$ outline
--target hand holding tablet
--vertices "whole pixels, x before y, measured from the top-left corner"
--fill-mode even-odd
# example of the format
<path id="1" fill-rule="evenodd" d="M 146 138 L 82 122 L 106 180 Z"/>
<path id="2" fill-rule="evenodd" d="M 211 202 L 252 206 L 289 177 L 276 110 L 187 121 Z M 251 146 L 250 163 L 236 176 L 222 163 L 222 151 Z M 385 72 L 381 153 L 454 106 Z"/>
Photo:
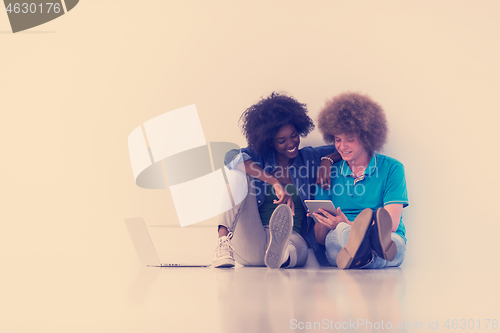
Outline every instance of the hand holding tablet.
<path id="1" fill-rule="evenodd" d="M 309 210 L 310 215 L 314 220 L 317 224 L 318 223 L 320 222 L 314 217 L 313 213 L 317 213 L 323 215 L 319 210 L 320 208 L 325 210 L 331 214 L 335 216 L 336 216 L 336 209 L 332 201 L 328 200 L 304 200 L 304 202 Z"/>

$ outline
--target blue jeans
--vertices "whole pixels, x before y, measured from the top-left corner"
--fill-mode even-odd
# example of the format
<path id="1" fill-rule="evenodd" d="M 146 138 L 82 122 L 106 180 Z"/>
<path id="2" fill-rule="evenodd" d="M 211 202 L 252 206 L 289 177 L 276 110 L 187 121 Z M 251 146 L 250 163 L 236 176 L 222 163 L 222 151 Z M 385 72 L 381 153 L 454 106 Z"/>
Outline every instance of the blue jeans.
<path id="1" fill-rule="evenodd" d="M 336 267 L 336 258 L 342 248 L 346 246 L 349 238 L 351 226 L 346 223 L 340 222 L 335 229 L 330 231 L 327 235 L 325 241 L 326 255 L 328 260 L 331 265 Z M 397 247 L 397 253 L 395 257 L 391 262 L 379 257 L 372 251 L 372 260 L 366 265 L 359 268 L 368 269 L 379 269 L 387 267 L 399 267 L 405 258 L 406 243 L 401 236 L 393 232 L 391 236 Z"/>

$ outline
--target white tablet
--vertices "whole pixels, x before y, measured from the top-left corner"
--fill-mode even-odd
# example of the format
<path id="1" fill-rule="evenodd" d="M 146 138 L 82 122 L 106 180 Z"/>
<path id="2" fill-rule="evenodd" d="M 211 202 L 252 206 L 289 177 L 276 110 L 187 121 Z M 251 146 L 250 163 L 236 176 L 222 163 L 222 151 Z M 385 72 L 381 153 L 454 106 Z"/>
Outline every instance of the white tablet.
<path id="1" fill-rule="evenodd" d="M 319 208 L 321 208 L 327 211 L 333 215 L 335 216 L 336 214 L 336 209 L 332 201 L 330 200 L 304 200 L 304 202 L 309 210 L 309 212 L 314 220 L 315 222 L 319 223 L 316 219 L 316 218 L 311 214 L 315 212 L 319 214 L 323 213 L 319 212 Z"/>

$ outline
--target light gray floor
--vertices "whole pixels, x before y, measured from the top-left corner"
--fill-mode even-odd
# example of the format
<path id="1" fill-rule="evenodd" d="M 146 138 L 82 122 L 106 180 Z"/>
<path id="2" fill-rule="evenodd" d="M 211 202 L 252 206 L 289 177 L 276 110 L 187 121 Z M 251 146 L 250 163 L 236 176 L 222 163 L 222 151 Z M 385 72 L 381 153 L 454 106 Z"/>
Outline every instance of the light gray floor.
<path id="1" fill-rule="evenodd" d="M 131 284 L 127 301 L 130 307 L 140 309 L 144 316 L 141 320 L 130 318 L 136 326 L 122 327 L 128 332 L 138 331 L 143 327 L 150 327 L 151 331 L 186 332 L 255 332 L 329 331 L 362 332 L 387 331 L 402 332 L 453 331 L 454 319 L 459 331 L 464 322 L 477 331 L 480 324 L 485 329 L 489 319 L 498 319 L 498 307 L 496 300 L 489 298 L 499 293 L 496 288 L 489 293 L 487 285 L 494 286 L 494 279 L 482 277 L 481 282 L 477 281 L 482 274 L 476 271 L 426 270 L 401 268 L 365 271 L 361 270 L 343 271 L 334 268 L 275 270 L 253 267 L 239 267 L 235 269 L 153 269 L 145 268 L 140 270 L 135 281 Z M 492 320 L 489 324 L 490 331 L 495 324 Z M 445 327 L 447 318 L 451 329 Z"/>
<path id="2" fill-rule="evenodd" d="M 374 332 L 376 327 L 385 328 L 390 321 L 393 329 L 378 332 L 494 332 L 499 322 L 486 321 L 500 319 L 498 273 L 492 265 L 475 266 L 473 262 L 462 265 L 433 265 L 417 260 L 410 260 L 400 268 L 368 271 L 357 270 L 343 271 L 333 268 L 314 268 L 278 270 L 256 267 L 238 267 L 234 269 L 192 268 L 142 268 L 131 248 L 126 256 L 116 261 L 58 262 L 42 256 L 21 262 L 19 253 L 14 259 L 2 256 L 1 313 L 0 332 L 117 332 L 121 333 L 152 332 L 156 333 L 181 332 Z M 299 329 L 302 325 L 315 324 L 317 329 Z M 459 329 L 463 319 L 470 329 Z M 429 329 L 430 324 L 439 325 L 437 330 Z M 452 330 L 453 319 L 458 328 Z M 450 329 L 444 326 L 449 318 Z M 336 331 L 335 325 L 346 328 Z"/>

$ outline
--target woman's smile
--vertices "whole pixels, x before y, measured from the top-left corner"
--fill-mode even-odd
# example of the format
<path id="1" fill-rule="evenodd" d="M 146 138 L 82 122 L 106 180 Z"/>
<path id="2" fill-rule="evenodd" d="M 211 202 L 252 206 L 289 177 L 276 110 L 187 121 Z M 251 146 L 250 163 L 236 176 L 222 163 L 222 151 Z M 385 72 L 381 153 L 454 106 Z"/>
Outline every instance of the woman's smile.
<path id="1" fill-rule="evenodd" d="M 276 152 L 277 158 L 283 162 L 283 163 L 288 164 L 290 160 L 295 158 L 298 154 L 298 147 L 300 143 L 300 137 L 294 126 L 292 124 L 288 124 L 281 127 L 278 132 L 275 136 L 273 142 L 273 146 Z"/>

